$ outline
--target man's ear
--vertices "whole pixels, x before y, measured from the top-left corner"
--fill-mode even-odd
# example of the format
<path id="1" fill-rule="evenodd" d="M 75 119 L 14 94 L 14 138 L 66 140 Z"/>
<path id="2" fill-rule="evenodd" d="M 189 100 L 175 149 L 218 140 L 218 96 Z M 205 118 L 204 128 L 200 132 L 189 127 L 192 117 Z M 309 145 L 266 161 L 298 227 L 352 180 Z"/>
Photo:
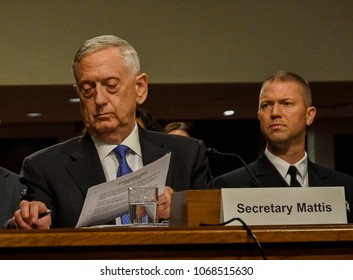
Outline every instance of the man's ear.
<path id="1" fill-rule="evenodd" d="M 148 92 L 148 77 L 146 73 L 139 74 L 136 78 L 135 84 L 137 96 L 136 94 L 136 100 L 137 104 L 142 105 L 140 104 L 144 103 L 147 98 Z"/>
<path id="2" fill-rule="evenodd" d="M 309 126 L 312 124 L 316 115 L 316 108 L 313 106 L 311 106 L 307 108 L 307 116 L 306 125 Z"/>

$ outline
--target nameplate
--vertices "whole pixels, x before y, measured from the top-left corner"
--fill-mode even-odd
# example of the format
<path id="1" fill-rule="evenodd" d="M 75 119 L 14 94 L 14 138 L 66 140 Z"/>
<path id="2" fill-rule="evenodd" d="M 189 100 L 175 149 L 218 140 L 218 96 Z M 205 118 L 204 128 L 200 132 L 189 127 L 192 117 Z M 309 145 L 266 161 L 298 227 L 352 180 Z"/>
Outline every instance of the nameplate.
<path id="1" fill-rule="evenodd" d="M 242 218 L 247 225 L 279 225 L 302 224 L 347 224 L 347 219 L 344 187 L 305 187 L 301 188 L 289 187 L 275 187 L 273 188 L 233 188 L 221 189 L 221 221 L 224 222 L 236 217 Z M 227 225 L 239 225 L 239 221 L 235 221 Z"/>

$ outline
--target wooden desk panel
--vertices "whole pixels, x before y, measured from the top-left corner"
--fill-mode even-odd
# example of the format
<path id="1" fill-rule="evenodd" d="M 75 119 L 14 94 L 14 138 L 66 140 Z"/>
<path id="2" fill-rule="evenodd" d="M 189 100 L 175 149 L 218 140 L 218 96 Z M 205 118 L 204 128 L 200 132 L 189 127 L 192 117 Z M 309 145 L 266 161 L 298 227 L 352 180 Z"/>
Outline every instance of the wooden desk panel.
<path id="1" fill-rule="evenodd" d="M 247 235 L 245 230 L 239 226 L 230 226 L 220 227 L 169 227 L 147 228 L 56 229 L 27 231 L 23 230 L 0 230 L 0 259 L 261 259 L 261 255 L 254 243 Z M 353 259 L 353 225 L 332 226 L 328 225 L 324 226 L 257 226 L 251 227 L 269 259 Z"/>

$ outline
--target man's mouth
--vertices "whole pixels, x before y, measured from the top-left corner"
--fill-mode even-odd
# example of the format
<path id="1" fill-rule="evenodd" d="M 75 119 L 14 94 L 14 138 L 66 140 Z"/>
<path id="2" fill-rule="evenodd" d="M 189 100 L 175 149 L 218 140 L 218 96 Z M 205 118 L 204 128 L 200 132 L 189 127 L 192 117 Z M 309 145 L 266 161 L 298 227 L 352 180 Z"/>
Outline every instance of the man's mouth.
<path id="1" fill-rule="evenodd" d="M 272 129 L 277 129 L 285 127 L 284 126 L 284 125 L 276 123 L 277 124 L 273 124 L 269 127 Z"/>

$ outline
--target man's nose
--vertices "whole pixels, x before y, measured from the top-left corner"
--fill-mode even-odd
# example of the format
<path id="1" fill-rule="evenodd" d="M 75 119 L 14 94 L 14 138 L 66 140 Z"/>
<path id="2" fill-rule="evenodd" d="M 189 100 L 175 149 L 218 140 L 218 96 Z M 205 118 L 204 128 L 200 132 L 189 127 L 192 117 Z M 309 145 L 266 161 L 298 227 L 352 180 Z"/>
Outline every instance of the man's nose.
<path id="1" fill-rule="evenodd" d="M 107 94 L 104 86 L 100 85 L 96 85 L 95 100 L 96 103 L 98 104 L 102 104 L 106 103 L 107 100 L 106 95 Z"/>
<path id="2" fill-rule="evenodd" d="M 276 103 L 274 103 L 272 107 L 271 114 L 273 116 L 277 116 L 281 115 L 281 108 L 280 104 Z"/>

